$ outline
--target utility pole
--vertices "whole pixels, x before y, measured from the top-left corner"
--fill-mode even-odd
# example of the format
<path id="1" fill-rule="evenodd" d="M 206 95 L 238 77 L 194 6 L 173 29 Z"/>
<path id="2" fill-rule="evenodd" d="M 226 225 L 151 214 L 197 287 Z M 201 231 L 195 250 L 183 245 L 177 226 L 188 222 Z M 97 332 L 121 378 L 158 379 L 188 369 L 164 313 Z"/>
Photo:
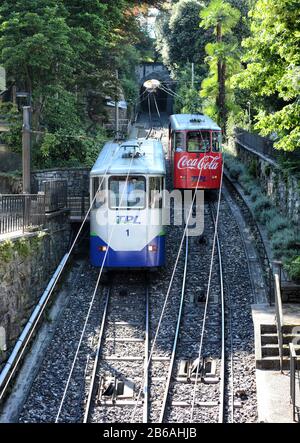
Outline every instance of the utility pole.
<path id="1" fill-rule="evenodd" d="M 251 130 L 251 102 L 249 101 L 247 101 L 248 109 L 249 126 L 249 133 Z"/>
<path id="2" fill-rule="evenodd" d="M 119 105 L 119 98 L 118 93 L 117 91 L 115 99 L 115 126 L 116 138 L 120 137 L 119 136 L 119 108 L 118 103 Z M 116 86 L 118 92 L 118 89 L 118 70 L 116 70 L 116 74 L 117 84 Z"/>
<path id="3" fill-rule="evenodd" d="M 193 90 L 194 88 L 194 64 L 192 61 L 192 84 L 191 85 Z"/>
<path id="4" fill-rule="evenodd" d="M 31 142 L 30 119 L 30 106 L 23 106 L 23 115 L 22 138 L 22 161 L 23 183 L 23 193 L 30 194 L 31 190 L 31 159 Z"/>

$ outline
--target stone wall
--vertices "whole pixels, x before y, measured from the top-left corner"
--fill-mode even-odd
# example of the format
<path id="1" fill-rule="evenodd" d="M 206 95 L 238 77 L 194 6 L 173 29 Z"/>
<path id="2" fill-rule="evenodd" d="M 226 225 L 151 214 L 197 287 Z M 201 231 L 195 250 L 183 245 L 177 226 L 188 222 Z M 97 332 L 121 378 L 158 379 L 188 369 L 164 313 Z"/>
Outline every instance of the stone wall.
<path id="1" fill-rule="evenodd" d="M 70 225 L 67 211 L 63 211 L 47 216 L 45 230 L 38 232 L 25 234 L 25 236 L 0 241 L 0 347 L 0 365 L 7 358 L 23 328 L 47 285 L 51 277 L 63 256 L 67 251 L 70 235 Z"/>
<path id="2" fill-rule="evenodd" d="M 264 155 L 253 150 L 235 141 L 234 146 L 237 156 L 244 164 L 248 166 L 249 170 L 259 181 L 263 190 L 272 200 L 285 216 L 286 215 L 298 225 L 300 221 L 300 185 L 299 180 L 291 174 L 286 172 L 273 160 Z"/>
<path id="3" fill-rule="evenodd" d="M 19 171 L 22 169 L 22 158 L 20 154 L 12 152 L 6 146 L 2 145 L 0 145 L 0 172 L 4 172 Z"/>
<path id="4" fill-rule="evenodd" d="M 85 195 L 89 194 L 89 176 L 90 168 L 55 168 L 57 169 L 34 171 L 31 175 L 31 180 L 32 192 L 35 193 L 40 189 L 40 183 L 44 180 L 63 179 L 67 180 L 68 186 L 68 196 L 81 196 L 83 192 Z"/>
<path id="5" fill-rule="evenodd" d="M 1 174 L 0 172 L 0 194 L 17 194 L 22 193 L 22 177 L 20 176 L 16 176 L 8 174 Z"/>

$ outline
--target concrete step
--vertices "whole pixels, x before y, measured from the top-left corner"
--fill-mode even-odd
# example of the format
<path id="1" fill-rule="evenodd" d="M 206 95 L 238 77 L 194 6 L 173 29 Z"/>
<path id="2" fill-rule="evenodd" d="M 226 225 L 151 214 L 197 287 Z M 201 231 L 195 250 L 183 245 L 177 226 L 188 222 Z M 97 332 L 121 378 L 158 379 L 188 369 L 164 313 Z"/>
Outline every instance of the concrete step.
<path id="1" fill-rule="evenodd" d="M 262 345 L 273 344 L 277 344 L 278 346 L 278 338 L 277 333 L 272 333 L 268 334 L 265 334 L 261 335 L 261 343 Z M 287 344 L 288 345 L 296 336 L 292 334 L 283 334 L 283 344 Z M 299 338 L 299 343 L 300 341 L 300 336 Z"/>
<path id="2" fill-rule="evenodd" d="M 268 345 L 264 345 L 261 347 L 262 355 L 263 359 L 265 357 L 279 356 L 279 348 L 278 344 L 266 344 Z M 290 353 L 288 344 L 284 344 L 283 347 L 283 355 L 287 357 L 289 357 L 289 353 Z M 299 346 L 295 346 L 295 350 L 297 355 L 300 355 L 300 348 Z"/>
<path id="3" fill-rule="evenodd" d="M 271 356 L 267 357 L 264 357 L 260 359 L 256 360 L 256 367 L 257 369 L 270 370 L 280 370 L 280 360 L 279 356 L 275 357 L 276 356 L 270 357 Z M 290 362 L 289 357 L 284 356 L 286 357 L 283 357 L 283 370 L 289 370 L 290 368 Z M 298 362 L 298 371 L 300 368 L 300 362 Z"/>
<path id="4" fill-rule="evenodd" d="M 275 324 L 260 324 L 261 334 L 277 334 L 277 329 Z"/>
<path id="5" fill-rule="evenodd" d="M 261 334 L 273 334 L 277 333 L 277 329 L 276 324 L 262 324 L 260 325 L 261 329 Z M 286 334 L 293 334 L 293 332 L 294 328 L 298 328 L 300 333 L 300 325 L 293 325 L 289 324 L 287 325 L 283 325 L 283 333 Z"/>

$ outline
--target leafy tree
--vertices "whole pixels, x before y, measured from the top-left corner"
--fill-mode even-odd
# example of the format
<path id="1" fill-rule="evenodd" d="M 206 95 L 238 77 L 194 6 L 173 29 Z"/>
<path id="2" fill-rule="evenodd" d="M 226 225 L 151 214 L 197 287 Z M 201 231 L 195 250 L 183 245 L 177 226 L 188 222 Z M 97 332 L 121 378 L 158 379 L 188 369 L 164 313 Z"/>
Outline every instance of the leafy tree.
<path id="1" fill-rule="evenodd" d="M 249 95 L 255 98 L 253 105 L 256 109 L 257 114 L 256 118 L 257 122 L 256 127 L 263 135 L 277 134 L 278 139 L 275 145 L 278 149 L 293 151 L 300 146 L 300 105 L 299 101 L 300 59 L 300 39 L 299 26 L 300 22 L 299 5 L 298 0 L 283 0 L 279 2 L 275 0 L 258 0 L 251 13 L 251 36 L 244 41 L 243 45 L 245 49 L 244 61 L 248 66 L 241 74 L 236 77 L 236 84 L 248 91 Z"/>
<path id="2" fill-rule="evenodd" d="M 210 99 L 215 96 L 215 108 L 213 109 L 211 103 L 208 109 L 208 113 L 217 115 L 219 123 L 225 132 L 228 111 L 228 107 L 226 101 L 226 80 L 237 67 L 237 41 L 232 34 L 232 30 L 238 22 L 240 18 L 240 12 L 229 4 L 222 0 L 211 0 L 209 6 L 200 12 L 201 21 L 200 26 L 206 29 L 213 29 L 216 36 L 216 42 L 207 44 L 206 49 L 209 66 L 210 70 L 208 78 L 203 81 L 202 88 L 202 97 Z M 228 72 L 228 67 L 231 70 Z"/>
<path id="3" fill-rule="evenodd" d="M 137 91 L 133 78 L 135 65 L 139 62 L 139 53 L 134 46 L 145 38 L 138 21 L 138 15 L 148 7 L 159 3 L 159 1 L 116 0 L 112 2 L 104 0 L 28 0 L 3 0 L 0 6 L 0 63 L 6 68 L 8 83 L 15 82 L 18 89 L 28 91 L 32 95 L 33 117 L 33 128 L 36 135 L 35 157 L 41 166 L 63 160 L 67 162 L 90 162 L 92 157 L 99 149 L 99 144 L 94 145 L 91 136 L 98 140 L 103 138 L 103 133 L 97 126 L 99 114 L 104 114 L 103 106 L 107 96 L 115 97 L 119 92 L 121 84 L 128 100 L 132 100 Z M 45 137 L 40 136 L 42 131 L 46 131 Z M 115 74 L 119 69 L 119 81 Z"/>
<path id="4" fill-rule="evenodd" d="M 158 21 L 157 40 L 157 48 L 161 55 L 164 63 L 172 72 L 176 76 L 180 75 L 180 71 L 190 63 L 194 62 L 196 71 L 199 75 L 203 75 L 206 71 L 204 62 L 205 54 L 205 45 L 210 39 L 212 34 L 210 30 L 206 30 L 199 28 L 199 14 L 206 4 L 202 1 L 196 0 L 180 0 L 171 4 L 171 8 L 164 11 Z"/>

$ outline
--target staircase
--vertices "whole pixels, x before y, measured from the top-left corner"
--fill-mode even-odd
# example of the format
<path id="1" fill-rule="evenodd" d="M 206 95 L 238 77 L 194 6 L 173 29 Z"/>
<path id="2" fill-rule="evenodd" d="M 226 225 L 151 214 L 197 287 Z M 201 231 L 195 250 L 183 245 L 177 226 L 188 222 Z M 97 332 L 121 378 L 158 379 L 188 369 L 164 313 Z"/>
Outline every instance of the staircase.
<path id="1" fill-rule="evenodd" d="M 257 342 L 256 351 L 256 368 L 261 369 L 280 370 L 280 361 L 278 339 L 276 324 L 260 324 L 260 346 Z M 300 357 L 300 325 L 283 325 L 283 370 L 289 370 L 290 366 L 289 353 L 289 343 L 295 339 L 295 346 L 297 355 Z"/>

